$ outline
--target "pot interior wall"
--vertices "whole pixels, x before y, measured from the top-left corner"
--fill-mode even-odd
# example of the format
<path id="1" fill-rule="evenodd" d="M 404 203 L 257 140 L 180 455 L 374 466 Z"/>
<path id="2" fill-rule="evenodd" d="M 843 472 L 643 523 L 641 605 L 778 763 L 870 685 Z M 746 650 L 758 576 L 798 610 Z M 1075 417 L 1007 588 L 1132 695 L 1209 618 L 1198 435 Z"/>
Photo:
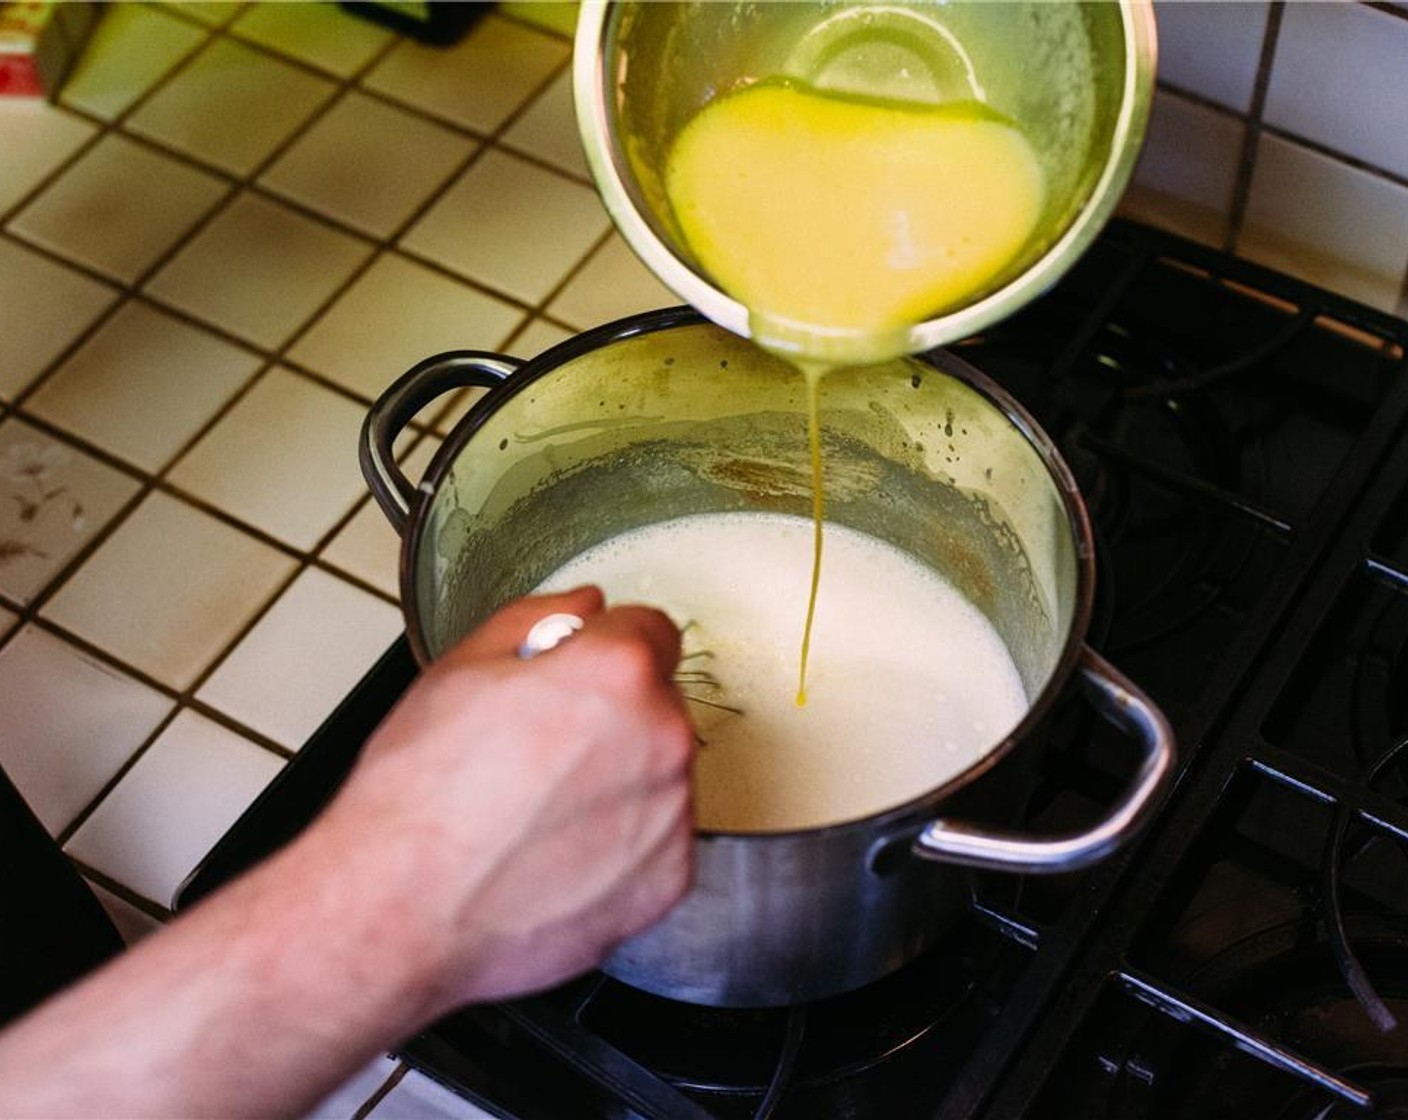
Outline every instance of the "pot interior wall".
<path id="1" fill-rule="evenodd" d="M 465 424 L 473 433 L 451 456 L 436 489 L 414 559 L 418 614 L 428 652 L 436 656 L 508 599 L 529 591 L 564 562 L 591 545 L 640 525 L 693 513 L 753 510 L 811 516 L 805 385 L 799 373 L 718 328 L 701 324 L 623 338 L 537 375 L 533 366 L 517 375 L 525 380 L 507 400 L 487 401 Z M 1006 415 L 972 386 L 926 363 L 908 360 L 829 375 L 821 384 L 827 518 L 889 542 L 939 571 L 988 616 L 1014 656 L 1030 699 L 1042 690 L 1060 658 L 1075 607 L 1077 568 L 1069 523 L 1060 494 L 1039 455 Z"/>

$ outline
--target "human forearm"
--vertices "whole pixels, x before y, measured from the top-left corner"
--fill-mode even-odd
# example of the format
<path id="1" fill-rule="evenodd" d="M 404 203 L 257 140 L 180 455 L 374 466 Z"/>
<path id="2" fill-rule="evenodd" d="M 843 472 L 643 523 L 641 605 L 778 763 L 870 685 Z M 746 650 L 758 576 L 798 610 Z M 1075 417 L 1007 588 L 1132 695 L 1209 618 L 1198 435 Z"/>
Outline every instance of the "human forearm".
<path id="1" fill-rule="evenodd" d="M 583 590 L 511 604 L 429 668 L 380 728 L 332 804 L 290 847 L 0 1037 L 0 1116 L 272 1115 L 301 1112 L 370 1057 L 460 1003 L 506 998 L 555 984 L 596 964 L 612 946 L 663 914 L 689 885 L 692 832 L 690 769 L 694 734 L 670 676 L 678 661 L 678 632 L 664 615 L 638 606 L 604 610 L 599 591 Z M 577 612 L 588 621 L 572 642 L 528 662 L 516 656 L 523 635 L 539 616 L 556 611 Z"/>
<path id="2" fill-rule="evenodd" d="M 0 1116 L 180 1115 L 265 1116 L 298 1111 L 310 1105 L 377 1052 L 394 1045 L 441 1008 L 432 980 L 441 952 L 424 937 L 424 926 L 398 921 L 398 893 L 415 889 L 411 851 L 398 852 L 394 837 L 375 849 L 376 866 L 359 875 L 344 862 L 358 853 L 346 843 L 345 826 L 325 822 L 277 857 L 0 1036 Z"/>

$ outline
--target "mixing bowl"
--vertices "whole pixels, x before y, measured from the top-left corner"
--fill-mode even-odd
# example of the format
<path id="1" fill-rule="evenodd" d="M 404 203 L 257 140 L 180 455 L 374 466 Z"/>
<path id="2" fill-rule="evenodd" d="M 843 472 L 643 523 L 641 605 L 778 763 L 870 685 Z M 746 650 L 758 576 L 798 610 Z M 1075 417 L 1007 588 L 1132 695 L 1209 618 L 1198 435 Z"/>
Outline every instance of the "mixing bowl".
<path id="1" fill-rule="evenodd" d="M 589 0 L 582 5 L 574 53 L 574 95 L 586 156 L 606 205 L 626 240 L 662 282 L 713 321 L 744 337 L 752 337 L 748 309 L 720 288 L 690 252 L 666 196 L 665 171 L 672 145 L 684 126 L 712 99 L 761 81 L 781 78 L 825 92 L 893 103 L 979 102 L 1013 123 L 1034 147 L 1047 187 L 1036 230 L 1013 260 L 986 285 L 910 328 L 900 347 L 911 354 L 964 337 L 1016 310 L 1050 286 L 1091 242 L 1119 200 L 1137 158 L 1151 101 L 1155 64 L 1154 20 L 1148 0 L 1084 3 L 1043 0 L 1032 3 L 951 0 L 943 3 L 607 3 Z"/>

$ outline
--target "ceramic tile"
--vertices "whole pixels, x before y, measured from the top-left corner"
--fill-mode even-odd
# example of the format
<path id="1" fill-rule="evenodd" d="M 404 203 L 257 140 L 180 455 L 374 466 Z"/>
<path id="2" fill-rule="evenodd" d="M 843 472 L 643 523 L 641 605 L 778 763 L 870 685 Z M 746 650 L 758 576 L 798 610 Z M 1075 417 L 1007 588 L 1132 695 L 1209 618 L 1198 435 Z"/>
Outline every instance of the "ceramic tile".
<path id="1" fill-rule="evenodd" d="M 0 643 L 3 643 L 15 627 L 20 617 L 4 606 L 0 606 Z"/>
<path id="2" fill-rule="evenodd" d="M 241 0 L 155 0 L 157 7 L 174 12 L 211 27 L 223 27 L 235 18 L 247 5 Z"/>
<path id="3" fill-rule="evenodd" d="M 1408 189 L 1273 136 L 1262 135 L 1238 251 L 1253 260 L 1332 289 L 1389 312 L 1395 309 L 1403 286 L 1405 262 L 1408 258 Z"/>
<path id="4" fill-rule="evenodd" d="M 683 301 L 653 276 L 618 233 L 614 233 L 592 255 L 548 306 L 548 313 L 562 321 L 580 328 L 590 327 L 643 311 L 680 305 Z"/>
<path id="5" fill-rule="evenodd" d="M 173 485 L 300 550 L 310 550 L 351 509 L 365 488 L 357 461 L 358 436 L 366 411 L 360 404 L 282 367 L 271 370 L 173 467 L 168 476 Z"/>
<path id="6" fill-rule="evenodd" d="M 273 596 L 293 571 L 294 560 L 227 524 L 163 492 L 153 492 L 62 587 L 41 614 L 165 685 L 180 690 L 190 686 Z"/>
<path id="7" fill-rule="evenodd" d="M 112 304 L 119 294 L 110 287 L 4 238 L 0 238 L 0 337 L 3 341 L 3 356 L 0 360 L 0 400 L 15 398 Z"/>
<path id="8" fill-rule="evenodd" d="M 485 135 L 496 130 L 571 56 L 568 42 L 492 15 L 479 21 L 459 43 L 449 48 L 429 47 L 407 39 L 398 45 L 362 80 L 365 86 Z"/>
<path id="9" fill-rule="evenodd" d="M 96 126 L 63 109 L 38 100 L 0 97 L 0 151 L 6 154 L 0 162 L 0 218 L 82 147 L 97 131 Z"/>
<path id="10" fill-rule="evenodd" d="M 260 181 L 265 187 L 376 237 L 387 237 L 399 228 L 468 158 L 477 145 L 449 128 L 354 91 L 337 103 L 264 174 Z"/>
<path id="11" fill-rule="evenodd" d="M 568 172 L 589 180 L 590 173 L 577 126 L 572 91 L 572 75 L 570 69 L 562 72 L 505 131 L 502 141 L 505 145 L 544 160 Z"/>
<path id="12" fill-rule="evenodd" d="M 197 694 L 199 699 L 290 750 L 301 746 L 393 642 L 404 626 L 398 608 L 322 570 L 307 568 L 218 667 Z"/>
<path id="13" fill-rule="evenodd" d="M 500 12 L 541 27 L 570 39 L 575 29 L 579 4 L 566 0 L 502 0 L 497 6 Z"/>
<path id="14" fill-rule="evenodd" d="M 136 762 L 64 846 L 68 854 L 147 899 L 168 907 L 182 881 L 283 766 L 280 757 L 189 709 L 180 713 Z"/>
<path id="15" fill-rule="evenodd" d="M 245 176 L 265 160 L 336 91 L 334 83 L 233 40 L 217 39 L 182 71 L 134 112 L 125 125 L 128 129 L 157 140 L 230 173 Z"/>
<path id="16" fill-rule="evenodd" d="M 163 922 L 98 884 L 89 881 L 88 885 L 116 927 L 125 944 L 130 947 L 163 926 Z"/>
<path id="17" fill-rule="evenodd" d="M 370 402 L 394 380 L 425 357 L 453 349 L 494 350 L 524 316 L 519 308 L 490 296 L 393 252 L 380 257 L 289 350 L 291 359 L 332 379 Z"/>
<path id="18" fill-rule="evenodd" d="M 159 473 L 257 370 L 263 359 L 137 300 L 126 304 L 45 381 L 27 403 L 28 410 L 148 472 Z"/>
<path id="19" fill-rule="evenodd" d="M 513 339 L 508 348 L 508 353 L 525 360 L 532 359 L 561 342 L 573 336 L 572 332 L 541 318 L 535 318 Z"/>
<path id="20" fill-rule="evenodd" d="M 148 6 L 128 3 L 110 5 L 62 89 L 61 101 L 105 120 L 112 120 L 128 110 L 148 90 L 207 39 L 207 32 L 189 22 Z"/>
<path id="21" fill-rule="evenodd" d="M 411 1069 L 367 1115 L 369 1120 L 493 1120 L 489 1114 L 421 1073 Z"/>
<path id="22" fill-rule="evenodd" d="M 29 240 L 125 283 L 137 280 L 229 192 L 227 182 L 117 134 L 109 134 L 82 155 L 77 162 L 19 213 L 9 228 Z"/>
<path id="23" fill-rule="evenodd" d="M 230 26 L 235 34 L 342 77 L 350 76 L 370 62 L 394 37 L 394 33 L 343 11 L 332 3 L 296 3 L 276 2 L 253 5 Z"/>
<path id="24" fill-rule="evenodd" d="M 1121 204 L 1123 213 L 1210 245 L 1221 246 L 1228 233 L 1233 194 L 1246 130 L 1242 121 L 1162 90 L 1156 94 L 1147 138 L 1131 184 Z"/>
<path id="25" fill-rule="evenodd" d="M 1286 4 L 1263 114 L 1265 122 L 1402 176 L 1408 176 L 1408 131 L 1403 128 L 1401 107 L 1408 99 L 1408 21 L 1360 4 L 1308 4 Z"/>
<path id="26" fill-rule="evenodd" d="M 304 1115 L 304 1120 L 354 1120 L 369 1100 L 382 1089 L 386 1082 L 399 1068 L 398 1063 L 383 1054 L 366 1066 Z"/>
<path id="27" fill-rule="evenodd" d="M 434 415 L 430 428 L 438 436 L 443 438 L 449 435 L 464 417 L 485 395 L 485 389 L 474 388 L 466 390 L 450 399 L 450 403 Z"/>
<path id="28" fill-rule="evenodd" d="M 69 561 L 86 545 L 138 491 L 138 481 L 97 461 L 79 449 L 55 439 L 12 416 L 0 423 L 0 592 L 22 605 L 41 592 Z"/>
<path id="29" fill-rule="evenodd" d="M 0 703 L 5 715 L 5 732 L 0 737 L 0 763 L 51 835 L 58 835 L 93 801 L 171 712 L 175 701 L 102 663 L 42 629 L 28 625 L 0 650 Z"/>
<path id="30" fill-rule="evenodd" d="M 402 240 L 402 246 L 459 273 L 531 304 L 546 297 L 609 229 L 610 219 L 595 190 L 498 150 L 489 150 L 476 161 Z"/>
<path id="31" fill-rule="evenodd" d="M 372 252 L 370 245 L 258 195 L 242 194 L 191 240 L 146 286 L 149 294 L 270 350 L 283 346 Z"/>
<path id="32" fill-rule="evenodd" d="M 376 502 L 368 498 L 344 528 L 340 530 L 320 556 L 323 562 L 356 578 L 399 600 L 399 563 L 401 540 Z M 398 459 L 405 476 L 419 482 L 440 444 L 439 440 L 428 438 L 422 440 L 409 455 Z"/>
<path id="33" fill-rule="evenodd" d="M 1158 37 L 1158 73 L 1161 80 L 1243 112 L 1250 108 L 1266 29 L 1269 4 L 1263 0 L 1229 3 L 1224 0 L 1160 0 L 1155 6 Z"/>

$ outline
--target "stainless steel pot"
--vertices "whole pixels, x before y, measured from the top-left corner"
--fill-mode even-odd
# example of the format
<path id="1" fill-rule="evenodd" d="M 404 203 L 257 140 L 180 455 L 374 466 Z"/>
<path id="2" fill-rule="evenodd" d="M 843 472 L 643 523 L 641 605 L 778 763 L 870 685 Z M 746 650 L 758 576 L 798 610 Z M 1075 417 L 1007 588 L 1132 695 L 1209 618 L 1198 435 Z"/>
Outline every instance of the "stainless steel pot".
<path id="1" fill-rule="evenodd" d="M 603 967 L 628 984 L 683 1001 L 722 1006 L 789 1005 L 857 988 L 906 963 L 943 934 L 966 892 L 952 865 L 1030 872 L 1066 872 L 1102 859 L 1127 840 L 1151 811 L 1172 771 L 1174 737 L 1156 706 L 1084 644 L 1094 589 L 1094 551 L 1085 507 L 1067 467 L 1037 424 L 995 384 L 949 353 L 828 374 L 822 397 L 828 518 L 893 543 L 942 573 L 984 611 L 1012 652 L 1031 705 L 1015 730 L 952 781 L 883 812 L 811 830 L 759 833 L 699 832 L 696 888 L 664 921 L 619 947 Z M 508 599 L 526 593 L 582 549 L 635 527 L 693 512 L 753 510 L 810 514 L 804 385 L 792 368 L 685 308 L 626 319 L 568 340 L 527 363 L 482 352 L 453 352 L 420 362 L 376 401 L 364 426 L 360 457 L 371 491 L 403 538 L 400 588 L 410 642 L 419 661 L 429 663 Z M 1140 759 L 1128 788 L 1097 824 L 1073 836 L 1025 836 L 950 820 L 954 797 L 1000 763 L 1075 679 L 1083 683 L 1101 714 L 1131 733 Z M 391 453 L 394 440 L 420 409 L 462 385 L 490 390 L 451 432 L 418 486 L 404 476 Z"/>

